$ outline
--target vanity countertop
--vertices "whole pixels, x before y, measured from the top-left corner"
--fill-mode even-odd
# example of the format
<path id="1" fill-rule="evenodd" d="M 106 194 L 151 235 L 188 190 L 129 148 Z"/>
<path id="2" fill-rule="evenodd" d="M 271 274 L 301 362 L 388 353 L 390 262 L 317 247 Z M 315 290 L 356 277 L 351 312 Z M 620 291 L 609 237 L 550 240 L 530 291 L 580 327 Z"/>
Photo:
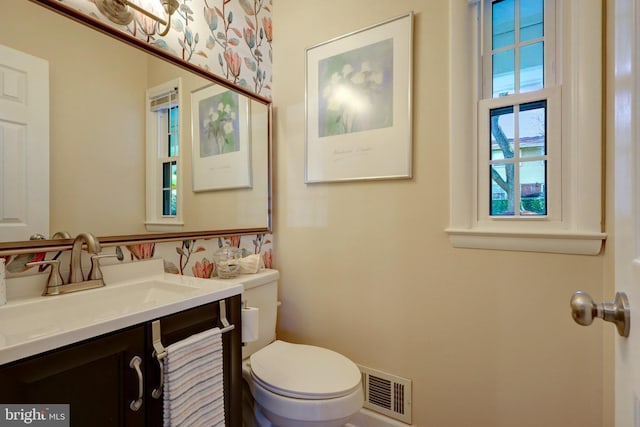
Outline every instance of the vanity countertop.
<path id="1" fill-rule="evenodd" d="M 164 273 L 163 261 L 158 259 L 102 267 L 106 286 L 101 288 L 54 296 L 33 296 L 42 291 L 47 275 L 41 275 L 7 280 L 8 303 L 0 307 L 0 365 L 148 321 L 243 293 L 242 280 L 205 279 Z"/>

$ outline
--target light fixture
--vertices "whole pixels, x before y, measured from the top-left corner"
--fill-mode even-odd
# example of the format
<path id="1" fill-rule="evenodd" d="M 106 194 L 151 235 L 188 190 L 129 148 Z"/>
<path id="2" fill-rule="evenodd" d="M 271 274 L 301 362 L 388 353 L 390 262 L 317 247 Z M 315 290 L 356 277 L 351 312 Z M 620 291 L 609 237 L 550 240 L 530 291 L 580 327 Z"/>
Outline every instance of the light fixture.
<path id="1" fill-rule="evenodd" d="M 157 35 L 163 36 L 167 34 L 171 25 L 171 17 L 179 6 L 178 0 L 159 0 L 168 17 L 167 21 L 130 0 L 96 0 L 95 3 L 101 13 L 114 23 L 122 25 L 127 25 L 132 21 L 134 16 L 133 9 L 156 21 L 160 24 L 166 26 L 164 30 Z"/>

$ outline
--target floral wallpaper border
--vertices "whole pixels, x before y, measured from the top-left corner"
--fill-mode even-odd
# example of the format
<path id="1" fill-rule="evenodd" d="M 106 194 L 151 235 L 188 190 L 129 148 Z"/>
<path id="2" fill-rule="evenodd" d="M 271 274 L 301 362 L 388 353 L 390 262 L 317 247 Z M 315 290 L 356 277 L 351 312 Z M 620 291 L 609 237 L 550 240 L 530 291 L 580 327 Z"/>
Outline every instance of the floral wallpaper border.
<path id="1" fill-rule="evenodd" d="M 254 93 L 271 99 L 273 29 L 271 16 L 272 0 L 178 0 L 179 6 L 171 19 L 171 28 L 165 36 L 159 36 L 164 27 L 154 20 L 134 10 L 134 20 L 128 25 L 115 24 L 100 12 L 94 0 L 56 0 L 80 13 L 165 51 L 169 54 L 206 70 L 228 81 L 241 86 Z M 137 0 L 137 4 L 146 2 Z"/>
<path id="2" fill-rule="evenodd" d="M 103 264 L 132 262 L 157 257 L 164 259 L 165 272 L 175 274 L 205 278 L 215 277 L 215 262 L 213 258 L 213 253 L 222 247 L 232 247 L 239 248 L 244 256 L 255 254 L 260 254 L 265 268 L 272 268 L 273 264 L 272 253 L 272 238 L 270 234 L 258 234 L 254 235 L 235 235 L 231 236 L 157 243 L 146 243 L 133 245 L 105 248 L 102 254 L 115 254 L 117 258 L 104 260 Z M 64 252 L 46 252 L 5 256 L 6 272 L 7 278 L 41 273 L 48 266 L 30 267 L 25 264 L 35 261 L 59 259 L 64 267 L 68 267 L 69 250 Z"/>

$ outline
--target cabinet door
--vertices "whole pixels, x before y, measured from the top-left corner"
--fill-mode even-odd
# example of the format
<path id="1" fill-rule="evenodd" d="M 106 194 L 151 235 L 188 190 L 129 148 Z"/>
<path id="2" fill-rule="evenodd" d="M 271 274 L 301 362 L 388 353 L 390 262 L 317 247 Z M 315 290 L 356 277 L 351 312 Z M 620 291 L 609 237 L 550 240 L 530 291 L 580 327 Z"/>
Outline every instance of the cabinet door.
<path id="1" fill-rule="evenodd" d="M 143 357 L 144 343 L 144 327 L 140 326 L 96 338 L 58 350 L 0 367 L 0 402 L 26 404 L 70 404 L 71 426 L 144 426 L 144 406 L 137 411 L 130 410 L 129 404 L 138 397 L 138 373 L 128 365 L 134 356 Z"/>
<path id="2" fill-rule="evenodd" d="M 227 317 L 230 323 L 236 325 L 235 329 L 223 335 L 224 380 L 225 398 L 225 413 L 226 425 L 234 427 L 241 426 L 241 405 L 242 393 L 240 315 L 241 307 L 240 295 L 226 299 Z M 162 343 L 165 347 L 187 338 L 192 335 L 212 328 L 220 326 L 219 315 L 219 304 L 216 302 L 171 315 L 160 319 L 162 339 Z M 160 380 L 159 365 L 156 359 L 151 357 L 153 350 L 152 344 L 151 323 L 147 330 L 148 361 L 145 374 L 147 393 L 147 426 L 153 426 L 162 425 L 163 418 L 163 396 L 156 399 L 151 398 L 151 391 L 158 386 Z"/>

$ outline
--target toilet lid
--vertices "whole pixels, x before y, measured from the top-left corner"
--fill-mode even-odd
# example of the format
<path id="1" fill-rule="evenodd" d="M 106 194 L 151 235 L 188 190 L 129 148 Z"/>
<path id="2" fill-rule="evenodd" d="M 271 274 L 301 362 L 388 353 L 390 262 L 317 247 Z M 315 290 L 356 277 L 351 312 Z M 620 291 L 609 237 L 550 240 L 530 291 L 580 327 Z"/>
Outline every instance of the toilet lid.
<path id="1" fill-rule="evenodd" d="M 264 387 L 275 393 L 285 396 L 304 399 L 325 399 L 343 396 L 351 393 L 360 386 L 361 375 L 359 369 L 351 360 L 340 354 L 324 348 L 314 346 L 288 343 L 281 341 L 276 341 L 251 355 L 250 361 L 253 377 Z"/>

